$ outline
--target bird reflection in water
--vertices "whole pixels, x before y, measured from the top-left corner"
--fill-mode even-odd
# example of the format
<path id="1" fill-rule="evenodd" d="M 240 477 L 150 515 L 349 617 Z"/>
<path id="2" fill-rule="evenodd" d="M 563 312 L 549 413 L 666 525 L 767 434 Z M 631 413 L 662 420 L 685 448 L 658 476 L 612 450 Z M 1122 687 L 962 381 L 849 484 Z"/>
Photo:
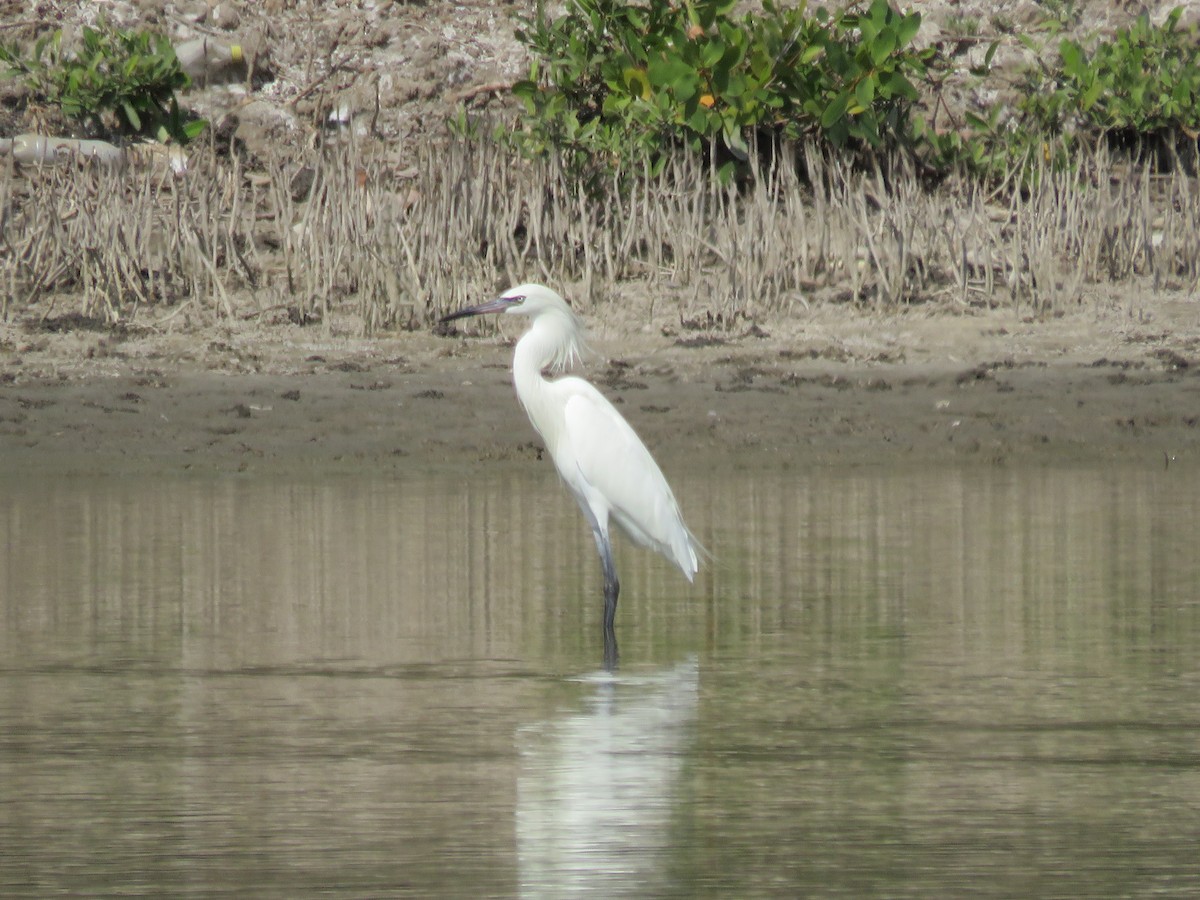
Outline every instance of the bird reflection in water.
<path id="1" fill-rule="evenodd" d="M 670 669 L 640 677 L 595 675 L 595 689 L 581 708 L 521 729 L 517 736 L 520 757 L 517 790 L 516 826 L 521 896 L 527 897 L 617 896 L 662 896 L 676 893 L 669 881 L 679 875 L 669 860 L 681 797 L 681 773 L 693 737 L 698 705 L 698 662 L 693 657 Z"/>

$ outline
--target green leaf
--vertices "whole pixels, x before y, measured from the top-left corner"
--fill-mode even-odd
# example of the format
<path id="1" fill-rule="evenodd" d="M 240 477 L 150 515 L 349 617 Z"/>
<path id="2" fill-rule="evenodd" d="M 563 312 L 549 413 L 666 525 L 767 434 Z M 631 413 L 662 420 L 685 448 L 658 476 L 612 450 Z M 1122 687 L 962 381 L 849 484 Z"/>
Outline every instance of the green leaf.
<path id="1" fill-rule="evenodd" d="M 856 22 L 862 43 L 869 45 L 878 34 L 879 29 L 874 21 L 868 18 L 862 18 Z"/>
<path id="2" fill-rule="evenodd" d="M 649 99 L 651 95 L 651 84 L 646 71 L 640 68 L 631 67 L 624 70 L 623 77 L 626 89 L 634 96 L 643 99 Z"/>
<path id="3" fill-rule="evenodd" d="M 914 12 L 902 18 L 897 27 L 897 39 L 898 45 L 902 47 L 908 45 L 919 31 L 922 19 L 921 14 Z"/>
<path id="4" fill-rule="evenodd" d="M 1085 72 L 1082 56 L 1082 48 L 1071 41 L 1065 40 L 1060 43 L 1059 53 L 1062 60 L 1064 72 L 1074 78 L 1081 79 Z"/>
<path id="5" fill-rule="evenodd" d="M 1080 108 L 1085 112 L 1090 110 L 1103 92 L 1104 86 L 1101 81 L 1095 80 L 1084 92 L 1080 98 Z"/>
<path id="6" fill-rule="evenodd" d="M 874 100 L 877 83 L 874 75 L 866 75 L 859 82 L 855 88 L 855 97 L 859 105 L 864 108 L 870 107 Z"/>
<path id="7" fill-rule="evenodd" d="M 801 55 L 800 61 L 802 65 L 809 65 L 819 57 L 823 56 L 826 51 L 824 46 L 819 44 L 810 44 Z"/>
<path id="8" fill-rule="evenodd" d="M 741 76 L 735 74 L 730 76 L 722 93 L 722 96 L 727 99 L 731 99 L 740 97 L 745 93 L 746 87 L 745 79 Z"/>
<path id="9" fill-rule="evenodd" d="M 877 66 L 884 62 L 893 52 L 896 48 L 896 31 L 888 25 L 881 30 L 871 43 L 870 50 L 872 63 Z"/>
<path id="10" fill-rule="evenodd" d="M 967 110 L 964 114 L 964 118 L 968 125 L 975 130 L 984 131 L 988 130 L 989 126 L 988 122 L 978 115 Z"/>
<path id="11" fill-rule="evenodd" d="M 723 42 L 718 38 L 714 38 L 705 42 L 700 54 L 700 61 L 702 66 L 706 68 L 712 68 L 720 61 L 727 49 Z"/>
<path id="12" fill-rule="evenodd" d="M 131 126 L 136 131 L 141 131 L 142 127 L 142 121 L 140 116 L 137 111 L 128 100 L 124 100 L 121 105 L 126 119 Z"/>
<path id="13" fill-rule="evenodd" d="M 874 147 L 878 147 L 881 141 L 878 119 L 870 109 L 861 111 L 855 122 L 856 130 L 859 137 L 865 140 Z"/>
<path id="14" fill-rule="evenodd" d="M 872 0 L 869 12 L 871 20 L 881 25 L 887 22 L 893 15 L 889 0 Z"/>
<path id="15" fill-rule="evenodd" d="M 647 68 L 647 74 L 651 83 L 657 87 L 675 87 L 682 83 L 690 81 L 694 83 L 697 74 L 691 66 L 679 59 L 666 59 L 660 58 L 650 62 Z"/>
<path id="16" fill-rule="evenodd" d="M 611 92 L 606 95 L 602 105 L 602 114 L 606 117 L 612 118 L 621 116 L 630 104 L 633 98 L 630 94 Z"/>
<path id="17" fill-rule="evenodd" d="M 990 44 L 984 58 L 983 66 L 986 68 L 990 68 L 992 61 L 1000 43 L 999 40 L 993 40 Z"/>
<path id="18" fill-rule="evenodd" d="M 906 77 L 898 72 L 890 72 L 887 80 L 886 91 L 885 96 L 894 97 L 898 96 L 910 101 L 915 101 L 919 99 L 919 95 L 916 89 Z M 881 75 L 881 85 L 884 80 Z"/>
<path id="19" fill-rule="evenodd" d="M 838 122 L 844 118 L 853 96 L 852 91 L 846 90 L 838 94 L 835 98 L 825 109 L 821 117 L 821 126 L 825 129 L 830 129 Z"/>
<path id="20" fill-rule="evenodd" d="M 692 131 L 701 134 L 705 134 L 709 133 L 708 125 L 709 117 L 709 111 L 701 107 L 699 107 L 687 117 L 685 121 L 686 126 Z"/>

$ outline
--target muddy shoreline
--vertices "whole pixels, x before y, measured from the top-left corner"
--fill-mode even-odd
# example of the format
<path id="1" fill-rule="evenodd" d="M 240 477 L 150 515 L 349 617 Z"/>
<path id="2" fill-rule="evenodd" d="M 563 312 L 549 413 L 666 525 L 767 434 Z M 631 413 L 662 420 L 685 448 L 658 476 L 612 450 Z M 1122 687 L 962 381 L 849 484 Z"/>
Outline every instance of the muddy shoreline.
<path id="1" fill-rule="evenodd" d="M 791 299 L 791 313 L 761 315 L 750 298 L 738 308 L 749 317 L 731 331 L 689 329 L 655 286 L 621 284 L 619 301 L 585 310 L 595 352 L 582 371 L 618 404 L 665 469 L 795 466 L 1138 462 L 1156 466 L 1200 459 L 1200 300 L 1193 293 L 1151 290 L 1151 281 L 1097 284 L 1089 279 L 1054 305 L 1066 315 L 1031 319 L 1028 309 L 963 308 L 952 298 L 878 315 L 821 295 Z M 0 476 L 119 473 L 400 471 L 501 460 L 535 464 L 541 447 L 511 391 L 508 367 L 516 327 L 467 338 L 419 332 L 360 338 L 348 304 L 336 299 L 323 325 L 257 324 L 299 301 L 276 284 L 251 297 L 239 293 L 218 310 L 211 289 L 179 303 L 122 308 L 129 332 L 91 331 L 83 321 L 48 330 L 43 319 L 81 305 L 34 290 L 0 327 Z M 251 46 L 268 38 L 271 78 L 261 85 L 213 85 L 193 97 L 198 111 L 230 127 L 250 163 L 307 146 L 329 130 L 328 109 L 349 110 L 368 148 L 396 177 L 414 171 L 414 152 L 465 101 L 473 113 L 504 113 L 514 103 L 505 85 L 527 73 L 528 58 L 514 37 L 512 12 L 532 12 L 531 4 L 385 5 L 316 17 L 311 10 L 233 4 L 234 16 L 165 12 L 161 5 L 120 2 L 110 11 L 118 22 L 149 24 L 181 40 L 204 32 Z M 990 23 L 994 4 L 931 5 L 921 32 L 930 42 L 971 18 Z M 1092 1 L 1072 7 L 1076 28 L 1115 27 L 1131 14 Z M 51 3 L 54 20 L 75 28 L 90 15 L 85 6 Z M 1046 23 L 1049 12 L 1024 1 L 1005 13 L 1024 25 Z M 996 64 L 1019 67 L 1028 54 L 1011 35 Z M 467 293 L 488 280 L 475 272 L 449 278 L 449 288 Z M 4 131 L 14 134 L 38 124 L 11 112 Z M 30 20 L 11 37 L 32 40 L 43 26 Z"/>
<path id="2" fill-rule="evenodd" d="M 1007 310 L 956 316 L 926 312 L 880 317 L 827 308 L 797 319 L 764 322 L 741 334 L 680 332 L 676 323 L 591 311 L 591 354 L 582 371 L 618 404 L 666 469 L 783 466 L 1140 462 L 1151 466 L 1200 460 L 1200 302 L 1183 295 L 1154 298 L 1153 315 L 1127 307 L 1085 310 L 1044 321 L 1023 320 Z M 517 329 L 449 337 L 407 332 L 373 338 L 327 337 L 317 328 L 225 326 L 181 334 L 43 333 L 17 323 L 0 328 L 0 456 L 3 474 L 394 471 L 501 460 L 536 461 L 542 448 L 513 396 L 508 366 Z"/>

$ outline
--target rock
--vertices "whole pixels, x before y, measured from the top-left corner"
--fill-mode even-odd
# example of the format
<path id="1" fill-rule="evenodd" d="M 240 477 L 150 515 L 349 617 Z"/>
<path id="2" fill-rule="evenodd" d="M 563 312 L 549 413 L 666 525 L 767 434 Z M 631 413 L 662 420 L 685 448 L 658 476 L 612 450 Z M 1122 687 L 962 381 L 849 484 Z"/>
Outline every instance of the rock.
<path id="1" fill-rule="evenodd" d="M 229 0 L 224 0 L 212 8 L 209 18 L 211 24 L 224 30 L 230 31 L 238 28 L 241 22 L 241 14 L 237 5 Z"/>
<path id="2" fill-rule="evenodd" d="M 260 159 L 278 158 L 283 148 L 293 149 L 301 130 L 300 123 L 287 107 L 279 106 L 263 100 L 253 100 L 232 113 L 238 123 L 234 133 L 235 140 L 241 142 L 248 153 Z"/>

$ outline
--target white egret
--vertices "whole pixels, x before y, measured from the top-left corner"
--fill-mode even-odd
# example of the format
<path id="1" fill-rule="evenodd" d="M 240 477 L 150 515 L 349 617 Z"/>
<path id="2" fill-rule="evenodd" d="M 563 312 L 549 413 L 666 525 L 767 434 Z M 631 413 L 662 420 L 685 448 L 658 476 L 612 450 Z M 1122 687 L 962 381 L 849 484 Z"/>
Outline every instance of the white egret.
<path id="1" fill-rule="evenodd" d="M 517 396 L 547 449 L 563 481 L 577 501 L 592 530 L 601 559 L 604 579 L 606 658 L 615 663 L 614 618 L 620 589 L 608 529 L 612 520 L 635 542 L 658 552 L 677 565 L 689 582 L 695 577 L 702 548 L 684 522 L 674 496 L 662 472 L 631 426 L 595 387 L 580 377 L 566 376 L 551 380 L 543 376 L 543 368 L 559 373 L 578 358 L 583 346 L 581 321 L 558 293 L 540 284 L 523 284 L 484 304 L 451 313 L 442 322 L 491 312 L 530 317 L 530 326 L 515 347 L 512 371 Z"/>

